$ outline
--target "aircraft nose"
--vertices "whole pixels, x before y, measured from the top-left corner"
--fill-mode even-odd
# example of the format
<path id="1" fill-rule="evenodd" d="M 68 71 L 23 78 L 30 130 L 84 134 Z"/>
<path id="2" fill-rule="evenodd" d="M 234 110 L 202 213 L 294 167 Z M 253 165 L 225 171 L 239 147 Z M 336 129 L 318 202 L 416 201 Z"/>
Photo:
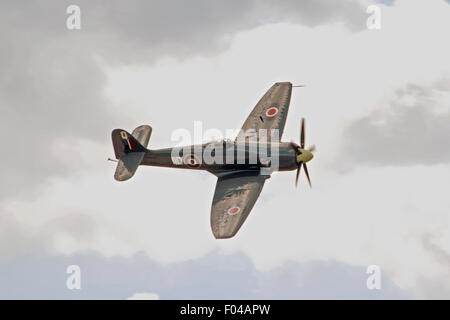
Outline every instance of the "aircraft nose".
<path id="1" fill-rule="evenodd" d="M 302 149 L 301 150 L 297 155 L 296 157 L 296 161 L 297 163 L 304 162 L 309 162 L 314 157 L 312 153 L 309 151 Z"/>

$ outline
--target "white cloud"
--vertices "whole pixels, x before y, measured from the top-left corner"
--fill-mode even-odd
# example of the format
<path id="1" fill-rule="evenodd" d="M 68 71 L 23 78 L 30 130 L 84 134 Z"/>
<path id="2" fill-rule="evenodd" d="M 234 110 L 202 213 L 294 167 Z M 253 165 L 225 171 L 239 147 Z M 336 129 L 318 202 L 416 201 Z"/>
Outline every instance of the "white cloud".
<path id="1" fill-rule="evenodd" d="M 70 209 L 90 214 L 97 220 L 94 236 L 86 241 L 80 236 L 72 235 L 66 246 L 57 246 L 57 252 L 72 253 L 81 250 L 98 250 L 107 255 L 119 254 L 129 256 L 141 250 L 163 263 L 200 257 L 215 249 L 227 252 L 245 251 L 260 269 L 270 269 L 288 260 L 335 259 L 348 263 L 365 265 L 376 264 L 389 274 L 396 284 L 427 296 L 416 284 L 423 273 L 449 287 L 447 266 L 434 259 L 424 247 L 422 239 L 425 234 L 435 234 L 434 244 L 449 252 L 449 202 L 446 192 L 450 187 L 449 165 L 360 168 L 349 173 L 335 173 L 339 166 L 341 133 L 349 122 L 373 109 L 392 89 L 407 83 L 427 84 L 450 75 L 450 46 L 445 45 L 445 30 L 450 30 L 449 5 L 441 1 L 402 1 L 382 9 L 382 30 L 354 33 L 335 25 L 309 28 L 291 24 L 271 24 L 240 33 L 233 39 L 229 50 L 215 57 L 199 57 L 181 61 L 166 58 L 149 67 L 131 66 L 117 68 L 105 65 L 109 83 L 105 91 L 112 102 L 110 107 L 124 115 L 123 128 L 130 130 L 135 126 L 147 123 L 153 126 L 150 148 L 171 146 L 171 131 L 181 127 L 191 129 L 195 120 L 203 120 L 205 128 L 238 128 L 266 89 L 277 81 L 290 81 L 308 86 L 294 91 L 284 139 L 297 141 L 300 115 L 307 118 L 307 143 L 317 143 L 318 150 L 310 168 L 314 189 L 308 190 L 302 178 L 300 190 L 294 190 L 294 173 L 279 173 L 270 179 L 250 216 L 236 238 L 224 241 L 213 240 L 209 224 L 210 208 L 216 177 L 203 173 L 157 168 L 140 167 L 133 180 L 123 183 L 113 182 L 114 165 L 103 161 L 114 151 L 104 148 L 111 146 L 108 132 L 98 146 L 100 151 L 94 153 L 92 143 L 77 144 L 81 162 L 90 164 L 85 172 L 65 179 L 55 179 L 41 191 L 40 197 L 29 203 L 9 203 L 5 208 L 23 222 L 39 229 Z M 62 145 L 55 145 L 56 150 L 66 150 Z M 87 159 L 89 153 L 99 162 Z"/>
<path id="2" fill-rule="evenodd" d="M 158 294 L 154 293 L 135 293 L 130 297 L 126 299 L 129 300 L 159 300 L 160 298 Z"/>

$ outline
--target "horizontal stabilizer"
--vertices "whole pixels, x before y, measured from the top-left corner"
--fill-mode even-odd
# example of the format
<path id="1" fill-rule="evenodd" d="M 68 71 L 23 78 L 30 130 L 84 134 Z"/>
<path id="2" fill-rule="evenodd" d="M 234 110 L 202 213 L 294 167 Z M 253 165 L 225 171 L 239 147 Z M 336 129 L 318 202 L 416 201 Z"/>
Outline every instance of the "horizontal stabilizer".
<path id="1" fill-rule="evenodd" d="M 135 173 L 143 158 L 145 154 L 144 152 L 134 152 L 125 155 L 121 157 L 118 163 L 115 173 L 114 178 L 118 181 L 124 181 L 130 179 Z"/>

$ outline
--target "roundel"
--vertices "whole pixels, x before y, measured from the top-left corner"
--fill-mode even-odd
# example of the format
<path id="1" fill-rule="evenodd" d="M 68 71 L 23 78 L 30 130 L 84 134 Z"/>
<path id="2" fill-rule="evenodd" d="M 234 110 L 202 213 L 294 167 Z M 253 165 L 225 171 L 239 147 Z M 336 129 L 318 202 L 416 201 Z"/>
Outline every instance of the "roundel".
<path id="1" fill-rule="evenodd" d="M 266 116 L 268 117 L 272 117 L 275 116 L 278 112 L 278 108 L 274 107 L 269 108 L 266 112 Z"/>
<path id="2" fill-rule="evenodd" d="M 185 156 L 183 161 L 186 166 L 193 168 L 198 168 L 201 166 L 201 162 L 198 156 L 193 153 L 190 153 Z"/>
<path id="3" fill-rule="evenodd" d="M 234 206 L 236 207 L 232 207 L 230 208 L 226 211 L 227 213 L 228 214 L 233 216 L 239 213 L 240 211 L 240 207 Z"/>

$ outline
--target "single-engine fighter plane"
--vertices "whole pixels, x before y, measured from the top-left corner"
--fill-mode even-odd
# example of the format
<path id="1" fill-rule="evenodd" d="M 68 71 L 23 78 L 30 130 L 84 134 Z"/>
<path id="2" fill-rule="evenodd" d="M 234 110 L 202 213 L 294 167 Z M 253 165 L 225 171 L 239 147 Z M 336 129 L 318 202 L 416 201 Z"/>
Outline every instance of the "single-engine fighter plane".
<path id="1" fill-rule="evenodd" d="M 150 150 L 147 147 L 152 130 L 150 126 L 145 125 L 137 127 L 131 134 L 121 129 L 112 130 L 112 140 L 116 159 L 118 163 L 114 178 L 119 181 L 124 181 L 130 179 L 136 171 L 139 165 L 178 168 L 200 170 L 206 170 L 218 177 L 212 204 L 211 215 L 211 225 L 213 233 L 216 239 L 231 238 L 236 234 L 248 216 L 256 201 L 263 187 L 265 182 L 273 171 L 286 171 L 297 170 L 296 177 L 296 186 L 302 166 L 311 187 L 307 164 L 313 157 L 314 146 L 305 150 L 305 128 L 304 119 L 301 120 L 300 145 L 293 142 L 280 142 L 284 128 L 291 98 L 292 84 L 288 82 L 281 82 L 273 85 L 265 94 L 257 104 L 244 123 L 242 129 L 234 141 L 226 140 L 191 146 Z"/>

